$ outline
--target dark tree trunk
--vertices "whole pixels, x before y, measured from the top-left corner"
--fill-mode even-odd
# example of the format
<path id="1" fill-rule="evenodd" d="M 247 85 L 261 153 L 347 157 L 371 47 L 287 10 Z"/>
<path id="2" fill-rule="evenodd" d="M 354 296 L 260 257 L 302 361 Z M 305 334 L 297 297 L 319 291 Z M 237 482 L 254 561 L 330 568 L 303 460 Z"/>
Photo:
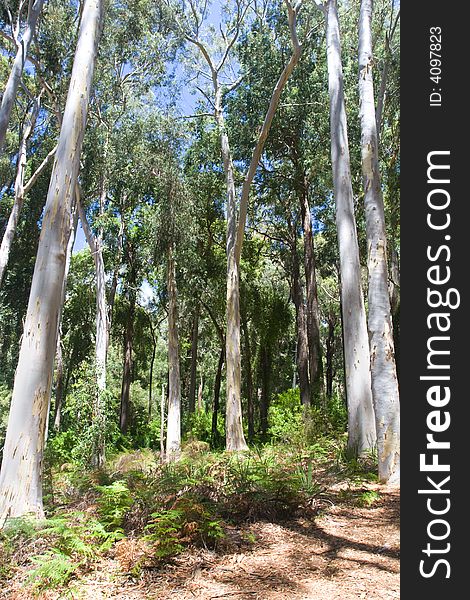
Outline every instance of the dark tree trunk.
<path id="1" fill-rule="evenodd" d="M 270 349 L 266 346 L 261 347 L 261 385 L 262 383 L 260 401 L 260 427 L 262 436 L 266 438 L 268 426 L 268 416 L 270 401 L 271 366 L 271 354 Z"/>
<path id="2" fill-rule="evenodd" d="M 252 359 L 251 354 L 251 348 L 248 325 L 244 314 L 242 311 L 241 318 L 241 323 L 243 336 L 245 356 L 244 361 L 246 377 L 245 383 L 246 387 L 247 406 L 248 428 L 248 437 L 250 442 L 253 441 L 254 435 L 254 414 L 253 391 Z"/>
<path id="3" fill-rule="evenodd" d="M 196 382 L 197 378 L 197 362 L 198 340 L 199 312 L 199 305 L 197 305 L 194 313 L 192 333 L 191 350 L 190 382 L 188 398 L 189 406 L 189 412 L 193 413 L 195 409 Z"/>
<path id="4" fill-rule="evenodd" d="M 297 342 L 297 368 L 299 379 L 300 395 L 302 404 L 306 407 L 310 405 L 309 359 L 308 347 L 307 324 L 307 318 L 300 277 L 300 270 L 296 242 L 296 234 L 294 230 L 293 234 L 292 255 L 292 296 L 296 312 Z"/>
<path id="5" fill-rule="evenodd" d="M 303 232 L 304 236 L 304 263 L 306 286 L 306 306 L 307 328 L 309 355 L 309 379 L 314 403 L 318 404 L 323 391 L 323 367 L 321 353 L 319 307 L 318 303 L 314 246 L 309 201 L 308 203 L 307 185 L 304 180 L 300 200 Z"/>
<path id="6" fill-rule="evenodd" d="M 124 358 L 122 384 L 121 393 L 120 416 L 120 429 L 123 434 L 126 435 L 129 427 L 129 408 L 130 388 L 132 376 L 132 355 L 133 345 L 134 323 L 134 315 L 135 305 L 130 304 L 124 339 Z"/>
<path id="7" fill-rule="evenodd" d="M 217 423 L 220 404 L 220 391 L 221 387 L 222 373 L 225 357 L 225 350 L 223 346 L 220 351 L 219 358 L 215 380 L 214 384 L 214 388 L 213 409 L 212 415 L 211 438 L 212 446 L 215 447 L 220 444 L 220 433 L 218 432 Z"/>
<path id="8" fill-rule="evenodd" d="M 130 417 L 130 389 L 132 378 L 134 324 L 136 304 L 136 270 L 133 261 L 133 256 L 132 249 L 128 247 L 128 253 L 130 265 L 130 276 L 128 284 L 128 295 L 129 305 L 127 315 L 126 327 L 124 337 L 124 357 L 121 396 L 120 413 L 120 430 L 125 436 L 128 432 Z"/>
<path id="9" fill-rule="evenodd" d="M 335 345 L 335 319 L 334 315 L 329 315 L 328 320 L 328 333 L 326 341 L 326 393 L 327 397 L 331 399 L 333 394 L 334 366 L 333 364 Z"/>

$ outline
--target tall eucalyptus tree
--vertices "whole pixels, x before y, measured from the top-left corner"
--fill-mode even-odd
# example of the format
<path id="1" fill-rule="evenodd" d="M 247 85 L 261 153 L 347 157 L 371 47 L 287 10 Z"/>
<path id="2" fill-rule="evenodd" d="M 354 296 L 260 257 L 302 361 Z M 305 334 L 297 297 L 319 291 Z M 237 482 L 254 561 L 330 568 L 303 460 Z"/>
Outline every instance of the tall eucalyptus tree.
<path id="1" fill-rule="evenodd" d="M 42 487 L 42 476 L 44 436 L 51 392 L 53 366 L 58 330 L 58 323 L 65 268 L 65 261 L 71 223 L 70 214 L 78 172 L 99 37 L 103 18 L 103 2 L 99 0 L 85 0 L 64 115 L 46 203 L 20 353 L 15 379 L 0 475 L 0 525 L 4 523 L 6 519 L 31 513 L 37 516 L 43 516 Z"/>
<path id="2" fill-rule="evenodd" d="M 369 349 L 366 318 L 361 280 L 361 271 L 350 167 L 350 160 L 345 103 L 338 8 L 336 0 L 315 1 L 325 15 L 330 116 L 331 150 L 334 195 L 336 207 L 336 223 L 339 248 L 345 370 L 348 410 L 348 448 L 351 453 L 361 454 L 375 446 L 376 432 L 371 386 Z"/>
<path id="3" fill-rule="evenodd" d="M 289 30 L 292 47 L 292 53 L 275 84 L 264 119 L 255 140 L 250 161 L 243 183 L 239 202 L 237 201 L 236 178 L 230 140 L 224 114 L 224 96 L 236 88 L 241 79 L 227 85 L 223 79 L 223 70 L 240 35 L 251 2 L 236 0 L 234 10 L 234 23 L 225 31 L 221 29 L 222 37 L 221 42 L 223 49 L 219 59 L 216 51 L 212 52 L 202 35 L 202 25 L 207 15 L 207 4 L 200 11 L 194 2 L 190 2 L 193 24 L 192 29 L 179 21 L 180 31 L 187 41 L 196 47 L 203 59 L 208 70 L 207 77 L 211 83 L 211 91 L 204 94 L 212 107 L 220 138 L 221 151 L 226 182 L 227 194 L 227 232 L 226 251 L 227 257 L 226 326 L 226 448 L 230 451 L 239 451 L 247 448 L 243 431 L 241 401 L 241 357 L 240 334 L 240 262 L 246 223 L 251 185 L 255 176 L 282 92 L 300 58 L 302 49 L 297 32 L 297 18 L 302 4 L 302 0 L 293 5 L 289 0 L 285 0 L 288 16 Z"/>
<path id="4" fill-rule="evenodd" d="M 20 40 L 21 19 L 22 13 L 26 4 L 26 0 L 20 0 L 18 8 L 16 21 L 14 22 L 10 11 L 8 10 L 11 23 L 13 41 L 17 49 L 16 54 L 6 86 L 3 92 L 0 108 L 0 155 L 2 154 L 11 113 L 16 96 L 21 80 L 24 67 L 35 32 L 38 20 L 43 6 L 44 0 L 29 0 L 25 27 Z"/>
<path id="5" fill-rule="evenodd" d="M 362 166 L 368 252 L 368 320 L 372 389 L 376 422 L 379 471 L 379 479 L 385 482 L 398 477 L 400 468 L 400 419 L 399 392 L 394 353 L 394 346 L 388 278 L 386 231 L 378 152 L 378 138 L 373 79 L 373 56 L 371 26 L 373 6 L 372 0 L 361 0 L 359 27 L 359 81 Z"/>

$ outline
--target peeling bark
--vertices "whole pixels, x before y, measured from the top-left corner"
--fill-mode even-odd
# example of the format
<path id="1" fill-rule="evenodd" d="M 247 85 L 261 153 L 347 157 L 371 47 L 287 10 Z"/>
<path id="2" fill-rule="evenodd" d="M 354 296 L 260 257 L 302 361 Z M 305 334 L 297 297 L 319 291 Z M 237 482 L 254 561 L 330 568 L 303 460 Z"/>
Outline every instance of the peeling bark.
<path id="1" fill-rule="evenodd" d="M 359 31 L 359 82 L 362 166 L 368 250 L 368 321 L 372 385 L 373 398 L 376 418 L 379 480 L 385 482 L 399 478 L 400 464 L 400 420 L 398 383 L 395 362 L 390 300 L 388 285 L 385 218 L 378 158 L 378 149 L 377 126 L 374 101 L 372 40 L 371 36 L 372 0 L 361 0 Z"/>
<path id="2" fill-rule="evenodd" d="M 97 47 L 102 18 L 102 2 L 98 0 L 86 0 L 83 7 L 81 23 L 64 115 L 45 208 L 19 358 L 15 379 L 0 476 L 0 525 L 9 517 L 18 517 L 30 513 L 39 517 L 43 517 L 42 486 L 42 474 L 45 427 L 51 393 L 53 367 L 58 331 L 58 324 L 65 269 L 67 244 L 70 236 L 70 213 L 78 171 Z"/>

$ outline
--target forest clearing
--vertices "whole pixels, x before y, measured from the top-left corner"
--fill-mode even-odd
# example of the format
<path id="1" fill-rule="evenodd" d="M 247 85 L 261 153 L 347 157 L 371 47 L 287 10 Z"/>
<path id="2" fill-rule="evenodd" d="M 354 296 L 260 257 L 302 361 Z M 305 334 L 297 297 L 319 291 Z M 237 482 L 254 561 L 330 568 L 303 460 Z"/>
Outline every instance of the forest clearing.
<path id="1" fill-rule="evenodd" d="M 263 599 L 398 598 L 400 439 L 399 358 L 400 258 L 399 3 L 394 0 L 216 0 L 2 0 L 0 7 L 0 598 L 256 598 Z"/>

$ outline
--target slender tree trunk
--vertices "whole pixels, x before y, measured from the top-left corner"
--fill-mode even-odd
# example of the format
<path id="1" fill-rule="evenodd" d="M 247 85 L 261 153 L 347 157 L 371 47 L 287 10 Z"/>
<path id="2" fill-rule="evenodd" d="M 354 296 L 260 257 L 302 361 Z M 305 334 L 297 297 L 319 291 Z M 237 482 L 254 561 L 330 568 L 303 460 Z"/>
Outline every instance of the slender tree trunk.
<path id="1" fill-rule="evenodd" d="M 106 277 L 103 253 L 102 233 L 95 237 L 88 222 L 82 203 L 80 188 L 77 183 L 77 201 L 79 214 L 83 229 L 94 261 L 95 271 L 96 306 L 95 353 L 96 385 L 96 394 L 94 398 L 92 415 L 95 431 L 95 440 L 92 458 L 92 465 L 97 468 L 101 468 L 105 461 L 105 441 L 104 437 L 105 425 L 105 405 L 107 352 L 108 346 L 108 315 L 106 301 Z"/>
<path id="2" fill-rule="evenodd" d="M 336 322 L 333 315 L 328 315 L 328 333 L 326 341 L 326 393 L 327 397 L 331 399 L 333 394 L 334 368 L 333 359 L 334 359 L 335 341 L 335 326 Z"/>
<path id="3" fill-rule="evenodd" d="M 169 302 L 168 311 L 168 356 L 169 376 L 167 434 L 166 457 L 168 461 L 175 461 L 180 457 L 181 449 L 181 386 L 179 352 L 178 325 L 177 302 L 177 294 L 175 268 L 172 245 L 170 245 L 168 251 L 168 264 L 167 285 Z"/>
<path id="4" fill-rule="evenodd" d="M 309 374 L 309 355 L 307 327 L 307 317 L 300 277 L 300 270 L 299 261 L 297 253 L 296 234 L 295 228 L 292 228 L 292 296 L 296 312 L 297 346 L 297 370 L 299 379 L 300 397 L 303 406 L 310 406 L 311 400 Z"/>
<path id="5" fill-rule="evenodd" d="M 149 379 L 149 385 L 148 408 L 148 419 L 150 423 L 152 417 L 153 391 L 153 375 L 155 359 L 156 358 L 157 342 L 155 331 L 150 314 L 148 316 L 151 335 L 152 337 L 152 354 L 150 366 Z"/>
<path id="6" fill-rule="evenodd" d="M 125 223 L 121 218 L 121 221 L 118 236 L 118 244 L 116 260 L 115 267 L 113 274 L 109 296 L 108 307 L 108 328 L 111 332 L 111 327 L 113 320 L 113 313 L 116 293 L 117 289 L 119 273 L 119 269 L 121 264 L 123 249 L 124 231 Z M 109 343 L 109 335 L 108 337 L 108 345 Z"/>
<path id="7" fill-rule="evenodd" d="M 391 258 L 390 263 L 390 283 L 389 288 L 391 309 L 392 313 L 393 334 L 395 354 L 395 359 L 398 381 L 400 384 L 400 270 L 398 253 L 393 242 L 390 254 Z"/>
<path id="8" fill-rule="evenodd" d="M 395 361 L 390 301 L 388 286 L 388 275 L 385 220 L 378 159 L 378 150 L 372 67 L 373 62 L 371 32 L 372 8 L 372 0 L 361 0 L 359 35 L 359 83 L 362 165 L 366 222 L 366 232 L 368 244 L 368 271 L 369 275 L 368 298 L 368 321 L 372 388 L 376 420 L 379 470 L 379 480 L 383 482 L 399 478 L 400 462 L 400 426 L 399 393 Z"/>
<path id="9" fill-rule="evenodd" d="M 202 373 L 200 376 L 200 381 L 198 389 L 197 402 L 197 411 L 201 413 L 204 409 L 203 402 L 203 395 L 204 381 Z"/>
<path id="10" fill-rule="evenodd" d="M 160 417 L 161 421 L 160 426 L 160 462 L 163 463 L 165 455 L 164 436 L 165 412 L 165 386 L 166 385 L 162 384 L 161 398 L 160 409 Z"/>
<path id="11" fill-rule="evenodd" d="M 260 406 L 260 425 L 261 433 L 264 438 L 267 435 L 268 425 L 268 416 L 270 401 L 271 364 L 271 353 L 269 348 L 264 345 L 261 349 L 261 381 L 262 385 L 261 389 Z"/>
<path id="12" fill-rule="evenodd" d="M 24 65 L 26 61 L 30 46 L 35 33 L 37 23 L 43 4 L 43 0 L 30 0 L 29 3 L 25 30 L 21 40 L 15 39 L 17 47 L 17 51 L 6 86 L 4 90 L 0 107 L 0 156 L 2 155 L 5 143 L 6 135 L 13 105 L 15 100 L 22 76 Z"/>
<path id="13" fill-rule="evenodd" d="M 44 434 L 51 392 L 54 359 L 58 332 L 57 328 L 64 277 L 67 245 L 70 232 L 70 211 L 78 172 L 97 47 L 102 18 L 102 4 L 100 0 L 86 0 L 83 7 L 82 18 L 61 131 L 44 213 L 30 295 L 12 398 L 5 442 L 0 479 L 0 525 L 9 517 L 17 517 L 30 513 L 43 517 L 42 477 Z"/>
<path id="14" fill-rule="evenodd" d="M 217 426 L 218 417 L 220 402 L 220 395 L 222 375 L 223 365 L 224 365 L 225 353 L 224 347 L 222 347 L 220 351 L 219 358 L 214 385 L 213 410 L 212 413 L 211 436 L 211 442 L 213 447 L 217 446 L 219 442 L 220 436 Z"/>
<path id="15" fill-rule="evenodd" d="M 129 285 L 129 306 L 127 314 L 127 318 L 124 339 L 124 354 L 123 371 L 121 392 L 120 415 L 120 430 L 125 436 L 128 432 L 130 417 L 130 388 L 132 379 L 133 359 L 132 355 L 133 351 L 134 326 L 136 302 L 135 281 L 135 272 L 133 266 L 131 266 L 131 273 Z"/>
<path id="16" fill-rule="evenodd" d="M 17 172 L 15 180 L 15 192 L 14 201 L 0 247 L 0 284 L 1 286 L 8 262 L 11 248 L 16 231 L 25 196 L 30 190 L 39 176 L 43 171 L 55 153 L 56 147 L 51 151 L 25 185 L 24 179 L 27 162 L 27 142 L 33 131 L 39 110 L 40 106 L 40 98 L 36 98 L 29 122 L 24 128 L 17 159 Z"/>
<path id="17" fill-rule="evenodd" d="M 71 222 L 71 229 L 70 236 L 67 248 L 66 261 L 64 276 L 64 280 L 62 292 L 61 309 L 58 321 L 58 332 L 56 354 L 56 384 L 55 395 L 54 418 L 54 430 L 59 431 L 61 423 L 61 415 L 64 397 L 65 395 L 62 344 L 62 331 L 61 327 L 62 321 L 62 309 L 64 305 L 68 275 L 70 267 L 72 252 L 76 236 L 78 221 L 77 199 L 76 198 L 72 209 Z"/>
<path id="18" fill-rule="evenodd" d="M 343 83 L 339 24 L 336 0 L 330 0 L 325 4 L 326 16 L 327 58 L 329 85 L 331 142 L 331 151 L 338 240 L 339 247 L 345 364 L 345 373 L 348 407 L 348 449 L 351 454 L 361 454 L 375 446 L 376 435 L 375 420 L 372 400 L 368 336 L 361 280 L 361 269 L 354 212 Z"/>
<path id="19" fill-rule="evenodd" d="M 216 95 L 216 115 L 219 128 L 227 191 L 227 242 L 226 246 L 227 258 L 227 273 L 226 316 L 227 320 L 225 361 L 226 367 L 226 447 L 227 451 L 239 451 L 248 449 L 244 436 L 242 422 L 241 391 L 241 361 L 240 338 L 239 277 L 239 263 L 236 259 L 237 209 L 233 164 L 229 142 L 222 110 L 221 99 L 222 90 L 219 90 Z"/>
<path id="20" fill-rule="evenodd" d="M 193 413 L 195 409 L 196 379 L 197 379 L 197 361 L 198 339 L 199 313 L 199 305 L 197 305 L 194 312 L 191 343 L 191 355 L 190 378 L 189 393 L 188 397 L 189 405 L 189 412 Z"/>
<path id="21" fill-rule="evenodd" d="M 310 209 L 307 192 L 307 185 L 304 180 L 300 201 L 304 239 L 304 263 L 306 286 L 306 310 L 309 356 L 309 378 L 313 400 L 318 404 L 323 391 L 323 368 L 321 352 L 319 308 L 318 302 L 314 245 Z"/>
<path id="22" fill-rule="evenodd" d="M 242 312 L 241 319 L 241 323 L 243 335 L 245 352 L 245 360 L 244 360 L 246 375 L 246 386 L 247 406 L 248 428 L 248 437 L 250 442 L 253 441 L 255 432 L 254 423 L 254 413 L 253 390 L 252 360 L 251 351 L 251 347 L 248 324 Z"/>

